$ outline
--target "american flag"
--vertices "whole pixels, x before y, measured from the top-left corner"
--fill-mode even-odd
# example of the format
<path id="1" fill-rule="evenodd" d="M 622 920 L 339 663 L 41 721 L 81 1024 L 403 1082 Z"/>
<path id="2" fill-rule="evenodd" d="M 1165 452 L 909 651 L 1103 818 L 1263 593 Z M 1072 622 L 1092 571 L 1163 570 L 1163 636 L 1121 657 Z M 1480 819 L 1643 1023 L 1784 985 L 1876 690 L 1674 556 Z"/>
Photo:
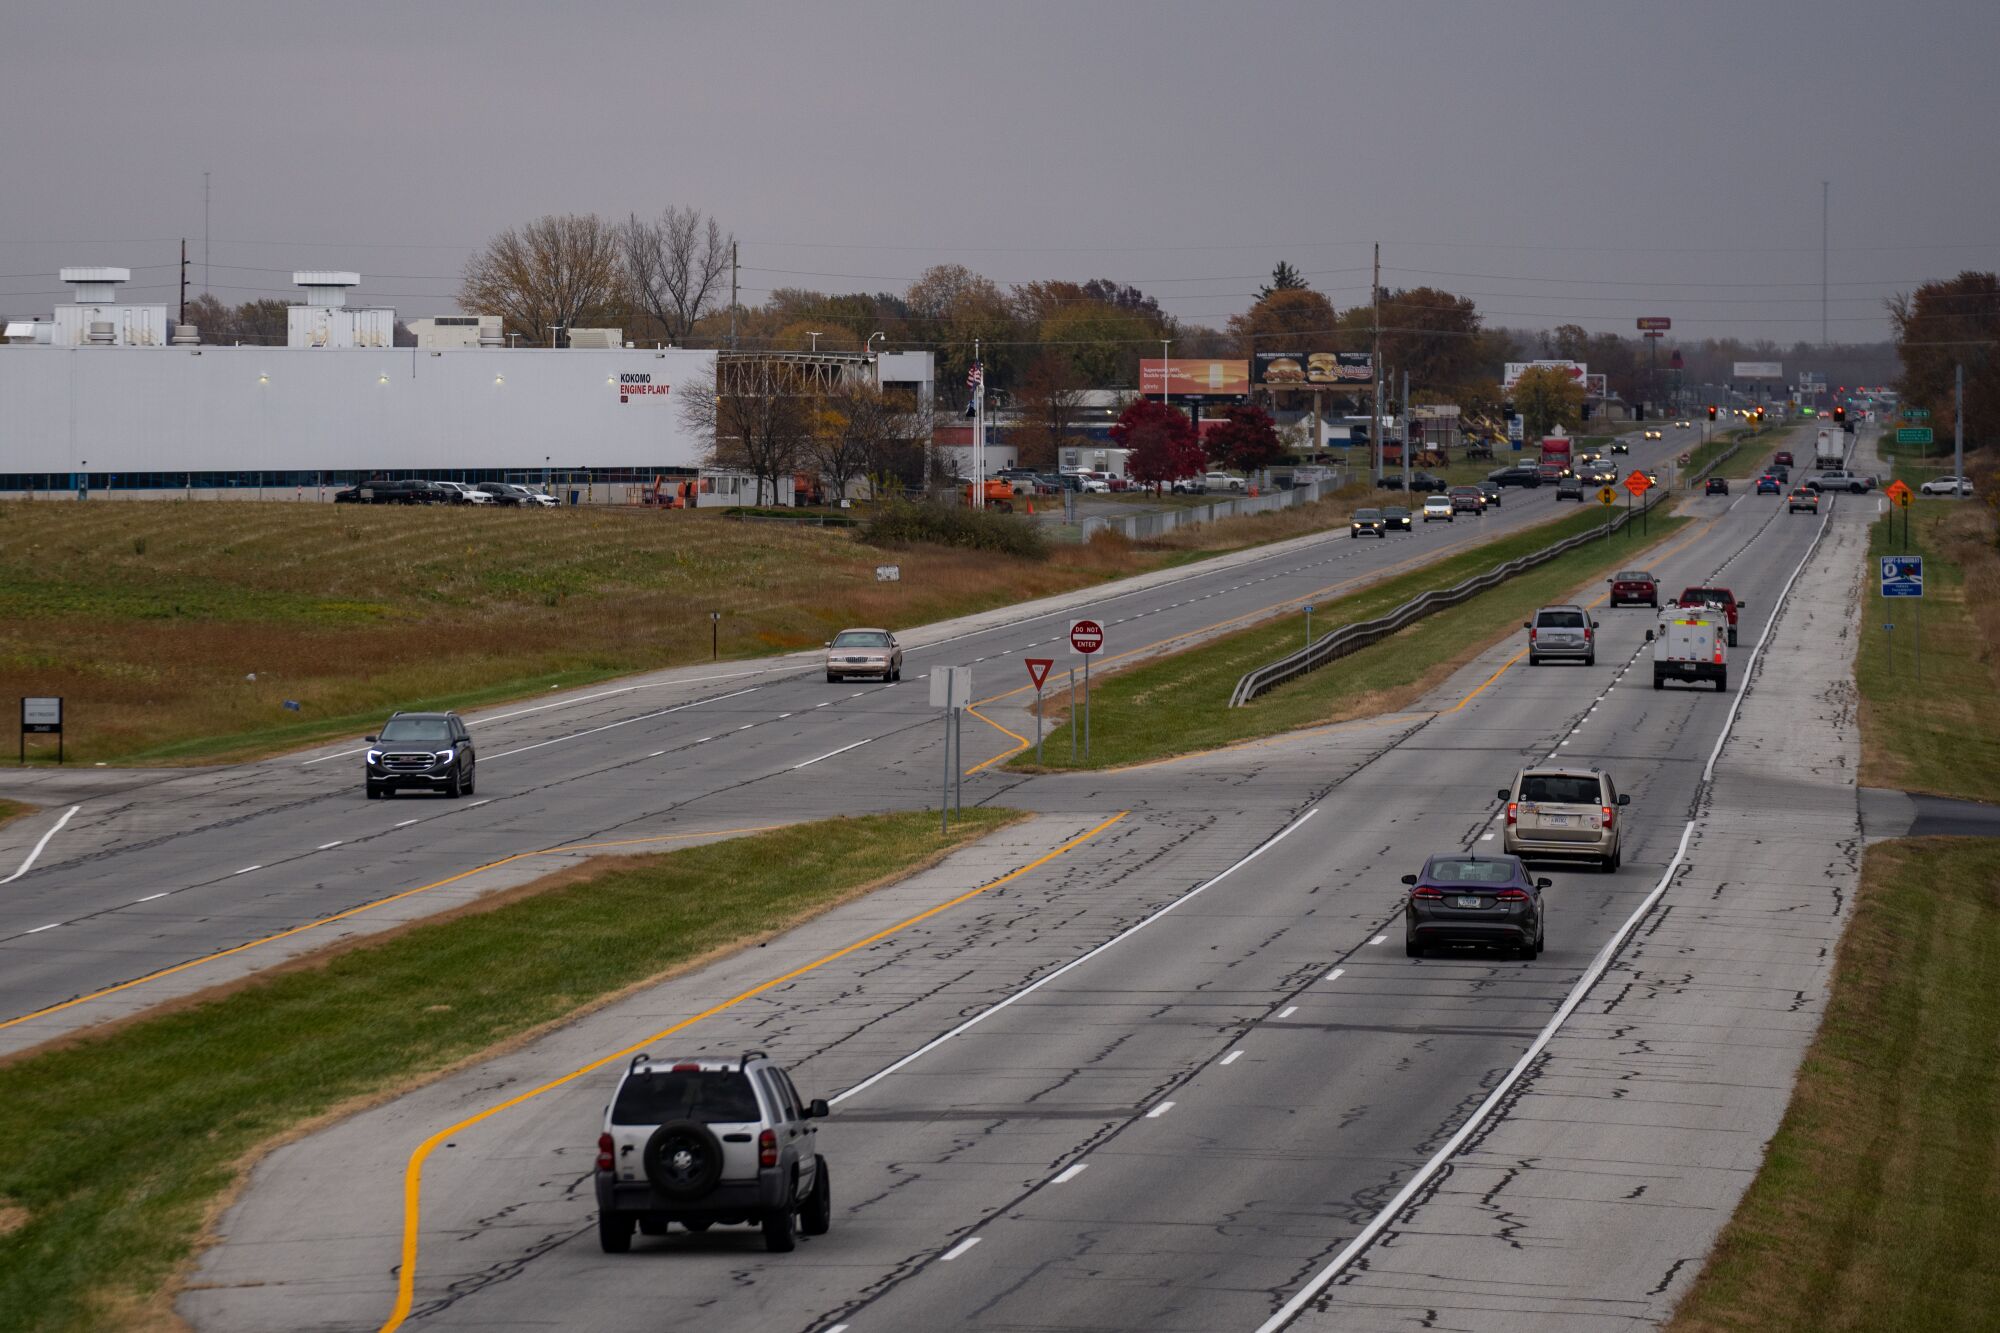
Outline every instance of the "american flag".
<path id="1" fill-rule="evenodd" d="M 969 367 L 966 380 L 968 391 L 975 394 L 979 392 L 983 383 L 983 365 L 979 362 L 972 362 Z"/>

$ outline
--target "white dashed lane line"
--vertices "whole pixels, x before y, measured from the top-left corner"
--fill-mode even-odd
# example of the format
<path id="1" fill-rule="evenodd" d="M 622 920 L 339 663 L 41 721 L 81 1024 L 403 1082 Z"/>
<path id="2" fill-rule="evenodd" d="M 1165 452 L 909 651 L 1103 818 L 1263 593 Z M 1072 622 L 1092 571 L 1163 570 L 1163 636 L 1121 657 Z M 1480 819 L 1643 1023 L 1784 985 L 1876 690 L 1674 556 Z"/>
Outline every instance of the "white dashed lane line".
<path id="1" fill-rule="evenodd" d="M 1164 1101 L 1154 1108 L 1147 1112 L 1144 1118 L 1151 1119 L 1159 1118 L 1168 1112 L 1176 1103 L 1172 1101 Z"/>
<path id="2" fill-rule="evenodd" d="M 50 924 L 28 930 L 25 933 L 30 935 L 54 929 L 61 923 L 50 923 Z"/>
<path id="3" fill-rule="evenodd" d="M 262 864 L 260 863 L 237 870 L 231 874 L 235 875 L 242 875 L 262 868 Z"/>
<path id="4" fill-rule="evenodd" d="M 139 902 L 151 901 L 167 896 L 168 891 L 161 891 L 141 898 L 134 901 Z"/>
<path id="5" fill-rule="evenodd" d="M 1293 1005 L 1287 1007 L 1278 1014 L 1278 1018 L 1282 1019 L 1290 1017 L 1297 1012 L 1298 1006 Z"/>
<path id="6" fill-rule="evenodd" d="M 1067 1168 L 1053 1178 L 1050 1183 L 1055 1184 L 1062 1184 L 1074 1179 L 1086 1169 L 1087 1163 L 1077 1163 Z"/>
<path id="7" fill-rule="evenodd" d="M 1219 1063 L 1223 1066 L 1227 1066 L 1240 1059 L 1244 1052 L 1240 1049 L 1231 1052 L 1222 1058 Z"/>
<path id="8" fill-rule="evenodd" d="M 1387 942 L 1387 934 L 1382 934 L 1376 936 L 1370 941 L 1371 945 L 1381 945 Z"/>
<path id="9" fill-rule="evenodd" d="M 846 753 L 870 742 L 874 738 L 867 738 L 848 745 L 793 766 L 794 771 L 813 765 L 841 754 Z"/>
<path id="10" fill-rule="evenodd" d="M 1327 981 L 1332 981 L 1337 979 L 1343 975 L 1345 970 L 1344 968 L 1335 968 L 1323 979 Z"/>
<path id="11" fill-rule="evenodd" d="M 315 850 L 328 850 L 343 845 L 344 840 L 336 840 L 320 845 Z"/>
<path id="12" fill-rule="evenodd" d="M 940 1261 L 950 1261 L 962 1256 L 979 1243 L 981 1238 L 976 1236 L 967 1238 L 940 1256 Z"/>

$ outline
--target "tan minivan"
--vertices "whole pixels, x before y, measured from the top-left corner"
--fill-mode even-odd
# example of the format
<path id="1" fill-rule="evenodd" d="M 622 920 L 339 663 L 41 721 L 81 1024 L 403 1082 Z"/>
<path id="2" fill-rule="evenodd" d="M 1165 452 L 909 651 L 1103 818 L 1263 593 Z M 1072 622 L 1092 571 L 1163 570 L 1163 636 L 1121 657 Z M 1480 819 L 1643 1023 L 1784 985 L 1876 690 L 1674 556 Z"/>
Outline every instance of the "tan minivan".
<path id="1" fill-rule="evenodd" d="M 1524 768 L 1509 788 L 1499 789 L 1499 798 L 1506 803 L 1503 850 L 1525 860 L 1591 860 L 1607 871 L 1616 871 L 1622 862 L 1621 808 L 1629 805 L 1630 796 L 1619 794 L 1610 775 L 1595 768 L 1555 767 Z"/>

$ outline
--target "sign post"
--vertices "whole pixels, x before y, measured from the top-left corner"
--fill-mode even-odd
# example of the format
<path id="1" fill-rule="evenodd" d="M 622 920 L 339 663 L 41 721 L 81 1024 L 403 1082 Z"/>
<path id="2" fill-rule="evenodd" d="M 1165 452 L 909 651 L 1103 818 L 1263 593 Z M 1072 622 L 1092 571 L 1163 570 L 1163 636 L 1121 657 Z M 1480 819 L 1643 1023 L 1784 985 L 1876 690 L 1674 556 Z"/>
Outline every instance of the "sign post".
<path id="1" fill-rule="evenodd" d="M 1635 470 L 1627 474 L 1623 484 L 1635 501 L 1641 500 L 1652 484 L 1643 471 Z M 1640 509 L 1640 515 L 1643 524 L 1646 517 L 1646 510 Z"/>
<path id="2" fill-rule="evenodd" d="M 1036 762 L 1038 766 L 1043 762 L 1043 687 L 1053 664 L 1053 659 L 1024 659 L 1036 694 L 1035 714 L 1036 718 Z"/>
<path id="3" fill-rule="evenodd" d="M 957 774 L 958 807 L 962 813 L 962 775 L 958 771 L 962 766 L 962 735 L 960 727 L 962 712 L 970 704 L 972 692 L 972 674 L 969 666 L 935 667 L 929 674 L 931 706 L 945 709 L 945 765 L 941 795 L 941 832 L 948 832 L 955 774 Z"/>
<path id="4" fill-rule="evenodd" d="M 29 734 L 55 734 L 58 739 L 58 764 L 64 763 L 63 734 L 63 697 L 21 697 L 21 729 L 19 762 L 25 765 L 25 737 Z"/>
<path id="5" fill-rule="evenodd" d="M 1885 493 L 1894 505 L 1903 511 L 1903 537 L 1902 544 L 1906 554 L 1909 548 L 1909 512 L 1914 496 L 1907 484 L 1900 479 L 1896 479 L 1885 489 Z"/>
<path id="6" fill-rule="evenodd" d="M 718 610 L 713 610 L 711 614 L 712 630 L 712 661 L 719 661 L 719 623 L 722 613 Z"/>
<path id="7" fill-rule="evenodd" d="M 1083 760 L 1087 765 L 1090 755 L 1091 723 L 1089 678 L 1091 657 L 1101 650 L 1104 640 L 1103 626 L 1095 620 L 1084 619 L 1070 622 L 1069 641 L 1073 653 L 1082 657 L 1084 665 L 1083 712 Z"/>
<path id="8" fill-rule="evenodd" d="M 1305 646 L 1309 649 L 1313 641 L 1311 622 L 1314 609 L 1313 605 L 1309 603 L 1304 606 L 1305 622 Z"/>

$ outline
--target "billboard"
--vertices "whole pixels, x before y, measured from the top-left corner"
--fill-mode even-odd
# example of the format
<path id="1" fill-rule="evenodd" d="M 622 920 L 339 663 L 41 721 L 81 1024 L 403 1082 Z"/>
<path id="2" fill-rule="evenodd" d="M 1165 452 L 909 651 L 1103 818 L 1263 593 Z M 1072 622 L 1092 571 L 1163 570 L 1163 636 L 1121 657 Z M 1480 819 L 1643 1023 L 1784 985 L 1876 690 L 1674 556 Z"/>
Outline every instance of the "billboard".
<path id="1" fill-rule="evenodd" d="M 1783 378 L 1782 365 L 1778 362 L 1756 361 L 1739 361 L 1734 363 L 1733 379 L 1765 380 L 1779 380 Z"/>
<path id="2" fill-rule="evenodd" d="M 1140 392 L 1142 396 L 1156 396 L 1164 393 L 1175 396 L 1240 396 L 1250 388 L 1250 364 L 1247 360 L 1167 359 L 1141 359 L 1140 366 Z"/>
<path id="3" fill-rule="evenodd" d="M 1662 331 L 1671 329 L 1671 319 L 1667 317 L 1638 317 L 1636 326 L 1638 330 L 1647 331 Z"/>
<path id="4" fill-rule="evenodd" d="M 1573 379 L 1582 384 L 1588 375 L 1587 364 L 1569 360 L 1538 360 L 1525 363 L 1506 363 L 1502 384 L 1502 389 L 1512 389 L 1523 373 L 1532 368 L 1555 368 L 1563 370 Z"/>
<path id="5" fill-rule="evenodd" d="M 1322 352 L 1274 351 L 1254 353 L 1251 361 L 1252 379 L 1255 384 L 1276 388 L 1297 387 L 1366 386 L 1373 380 L 1371 353 L 1362 352 Z"/>

